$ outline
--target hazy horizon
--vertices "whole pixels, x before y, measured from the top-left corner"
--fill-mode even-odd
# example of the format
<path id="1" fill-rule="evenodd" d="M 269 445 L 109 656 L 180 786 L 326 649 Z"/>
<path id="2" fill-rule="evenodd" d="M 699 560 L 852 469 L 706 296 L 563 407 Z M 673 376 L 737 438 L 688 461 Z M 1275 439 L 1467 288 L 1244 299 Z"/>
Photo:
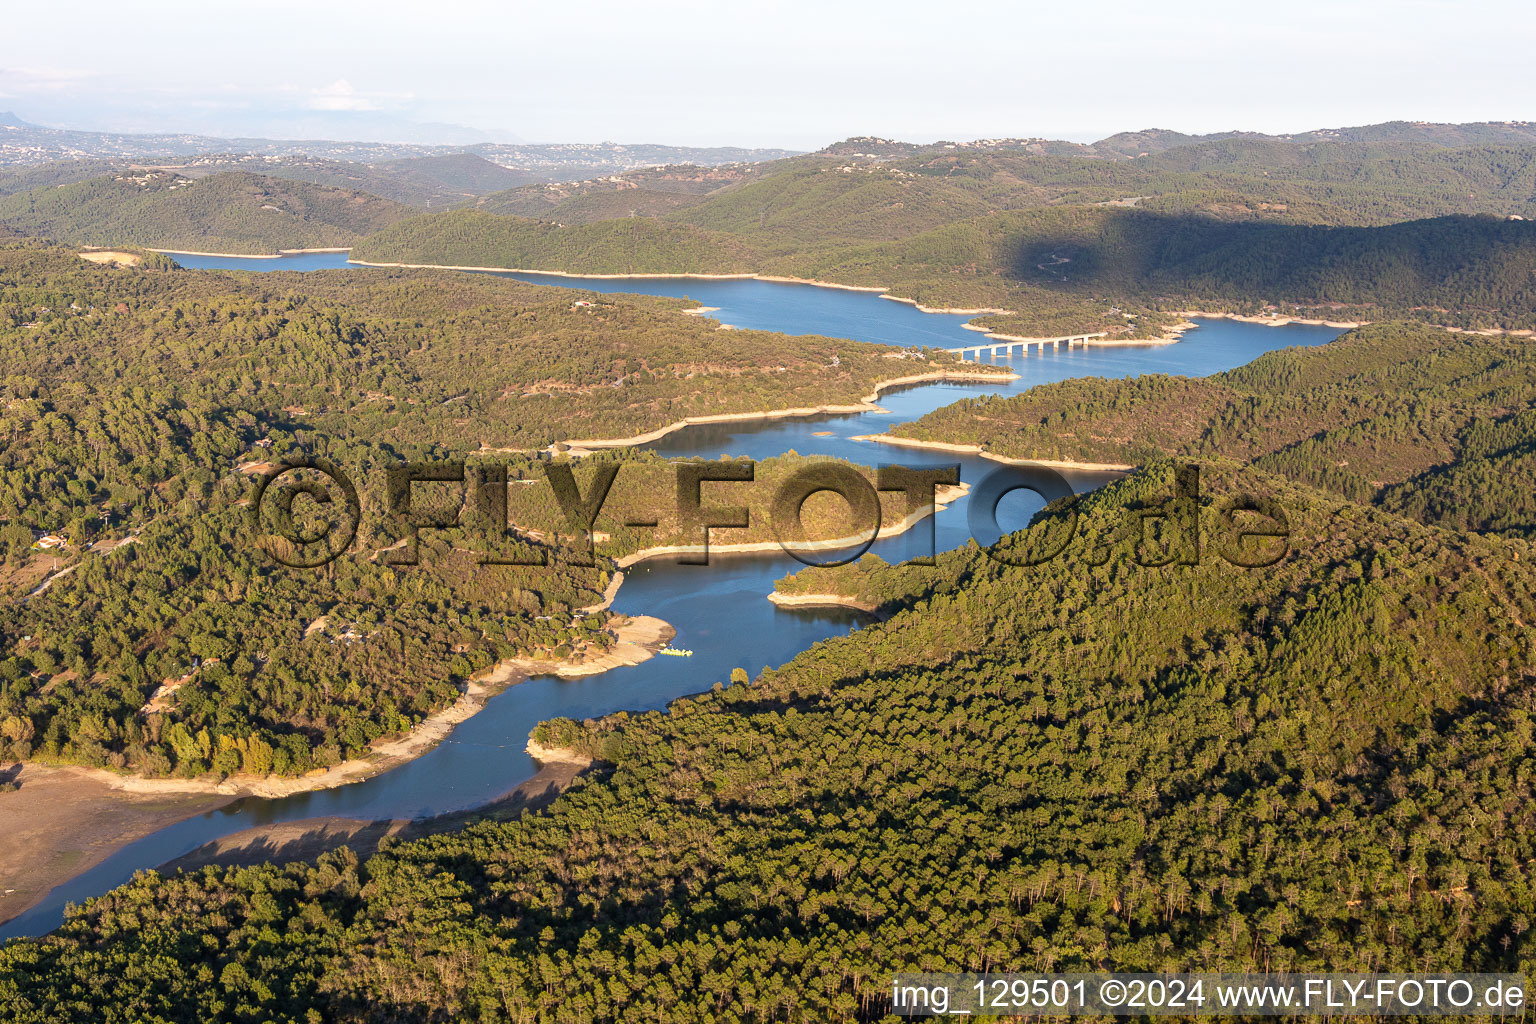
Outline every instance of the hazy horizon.
<path id="1" fill-rule="evenodd" d="M 1299 128 L 1266 130 L 1242 125 L 1200 131 L 1164 124 L 1123 127 L 1110 131 L 1054 133 L 986 133 L 975 135 L 894 136 L 864 131 L 847 131 L 810 144 L 794 146 L 744 142 L 680 142 L 665 138 L 610 138 L 598 139 L 548 138 L 532 139 L 484 130 L 471 125 L 406 122 L 423 134 L 422 138 L 384 138 L 318 133 L 271 134 L 257 131 L 227 132 L 204 131 L 173 125 L 127 127 L 83 121 L 79 123 L 45 123 L 21 110 L 0 108 L 0 113 L 8 113 L 38 128 L 126 135 L 193 135 L 224 139 L 258 139 L 275 142 L 325 142 L 467 147 L 480 143 L 535 146 L 580 145 L 672 146 L 698 148 L 782 149 L 812 152 L 849 139 L 876 137 L 890 141 L 923 145 L 945 142 L 966 143 L 989 139 L 1033 138 L 1089 144 L 1120 134 L 1155 131 L 1170 131 L 1191 136 L 1218 135 L 1231 132 L 1279 136 L 1298 135 L 1321 130 L 1344 130 L 1392 122 L 1461 124 L 1536 123 L 1536 118 L 1474 118 L 1446 122 L 1392 115 L 1370 122 L 1307 125 Z M 442 129 L 449 138 L 434 142 L 428 137 L 434 129 Z M 465 133 L 485 137 L 472 141 L 450 138 Z"/>
<path id="2" fill-rule="evenodd" d="M 921 142 L 996 137 L 1050 137 L 1082 142 L 1154 126 L 1194 134 L 1236 130 L 1281 134 L 1394 120 L 1461 122 L 1536 119 L 1536 87 L 1520 62 L 1499 55 L 1530 51 L 1536 24 L 1511 3 L 1411 2 L 1385 21 L 1369 5 L 1305 0 L 1279 12 L 1184 0 L 1153 8 L 1117 0 L 1075 5 L 973 3 L 935 8 L 911 2 L 834 7 L 797 0 L 772 8 L 718 8 L 689 0 L 661 0 L 642 9 L 603 1 L 575 15 L 542 5 L 497 6 L 450 0 L 430 9 L 390 1 L 359 10 L 272 0 L 260 14 L 214 9 L 197 17 L 89 0 L 64 12 L 33 8 L 8 13 L 14 39 L 48 41 L 0 68 L 0 106 L 33 123 L 82 130 L 462 144 L 478 141 L 653 143 L 814 149 L 857 133 Z"/>

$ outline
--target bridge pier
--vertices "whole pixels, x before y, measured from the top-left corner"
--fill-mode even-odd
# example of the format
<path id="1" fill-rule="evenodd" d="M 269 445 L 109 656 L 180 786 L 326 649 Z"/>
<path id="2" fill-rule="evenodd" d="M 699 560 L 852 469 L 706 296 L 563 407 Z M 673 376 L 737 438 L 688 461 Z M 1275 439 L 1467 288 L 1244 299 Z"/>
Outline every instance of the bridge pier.
<path id="1" fill-rule="evenodd" d="M 1058 351 L 1062 348 L 1086 347 L 1093 338 L 1105 337 L 1103 332 L 1049 338 L 1001 340 L 995 339 L 991 342 L 965 346 L 945 350 L 963 360 L 970 358 L 980 362 L 984 354 L 995 359 L 999 354 L 1007 358 L 1016 347 L 1022 356 L 1027 358 L 1032 348 L 1038 348 L 1042 353 L 1047 346 Z"/>

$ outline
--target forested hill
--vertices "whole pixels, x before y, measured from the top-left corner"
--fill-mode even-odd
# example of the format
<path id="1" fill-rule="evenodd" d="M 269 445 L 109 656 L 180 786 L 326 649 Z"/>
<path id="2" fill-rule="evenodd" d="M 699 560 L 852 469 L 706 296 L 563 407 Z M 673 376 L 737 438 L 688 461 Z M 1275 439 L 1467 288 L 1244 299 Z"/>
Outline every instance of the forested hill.
<path id="1" fill-rule="evenodd" d="M 958 361 L 848 340 L 717 329 L 715 322 L 684 314 L 685 300 L 596 295 L 478 275 L 401 271 L 245 275 L 182 270 L 163 257 L 133 269 L 88 263 L 68 248 L 0 244 L 0 718 L 0 760 L 74 763 L 160 775 L 301 773 L 365 753 L 372 739 L 403 730 L 454 701 L 468 675 L 512 654 L 565 656 L 603 640 L 600 619 L 570 625 L 572 609 L 597 602 L 611 567 L 573 568 L 559 543 L 545 542 L 552 569 L 479 568 L 467 540 L 439 552 L 419 574 L 369 557 L 399 540 L 399 521 L 382 512 L 385 468 L 413 459 L 478 461 L 537 479 L 538 449 L 568 437 L 628 436 L 694 416 L 857 403 L 884 379 L 960 368 Z M 258 475 L 303 456 L 328 459 L 355 480 L 364 501 L 355 550 L 322 574 L 280 571 L 254 542 L 245 508 Z M 69 546 L 43 555 L 32 544 L 42 532 L 59 533 Z M 157 686 L 177 682 L 176 700 L 146 712 Z M 70 569 L 32 595 L 50 569 Z"/>
<path id="2" fill-rule="evenodd" d="M 124 170 L 115 174 L 55 187 L 41 187 L 0 198 L 0 223 L 21 233 L 74 244 L 129 245 L 180 250 L 272 254 L 280 249 L 343 247 L 408 215 L 405 206 L 361 192 L 239 172 L 221 173 L 194 179 L 173 172 Z"/>
<path id="3" fill-rule="evenodd" d="M 1022 310 L 1024 315 L 982 322 L 1006 333 L 1026 334 L 1037 310 L 1074 304 L 1089 309 L 1108 300 L 1155 309 L 1258 312 L 1267 308 L 1328 318 L 1378 319 L 1397 315 L 1463 327 L 1536 327 L 1536 222 L 1492 217 L 1448 217 L 1363 228 L 1283 224 L 1122 208 L 1063 206 L 1005 214 L 954 225 L 893 243 L 814 257 L 801 263 L 807 275 L 836 280 L 884 280 L 893 290 L 931 305 L 1004 306 Z"/>
<path id="4" fill-rule="evenodd" d="M 1136 160 L 1177 149 L 1191 149 L 1233 142 L 1284 145 L 1300 150 L 1317 144 L 1358 143 L 1407 149 L 1448 148 L 1507 145 L 1522 146 L 1536 145 L 1536 122 L 1521 121 L 1454 123 L 1392 121 L 1363 126 L 1319 129 L 1292 134 L 1275 135 L 1249 131 L 1229 131 L 1195 135 L 1159 128 L 1120 132 L 1088 144 L 1036 137 L 983 139 L 966 142 L 942 142 L 926 145 L 868 136 L 852 137 L 825 147 L 818 153 L 840 157 L 861 156 L 901 159 L 932 150 L 959 151 L 1008 151 L 1120 161 Z"/>
<path id="5" fill-rule="evenodd" d="M 895 437 L 973 444 L 1006 457 L 1139 463 L 1164 456 L 1234 459 L 1359 501 L 1375 502 L 1429 522 L 1482 531 L 1536 535 L 1536 352 L 1528 338 L 1455 333 L 1416 325 L 1383 323 L 1351 331 L 1328 345 L 1271 352 L 1236 370 L 1197 379 L 1152 374 L 1123 380 L 1084 379 L 1047 384 L 1016 396 L 963 400 L 891 429 Z"/>
<path id="6" fill-rule="evenodd" d="M 828 151 L 728 175 L 639 173 L 612 181 L 524 189 L 485 198 L 479 213 L 460 211 L 410 219 L 360 241 L 353 255 L 374 262 L 514 267 L 598 273 L 752 272 L 881 287 L 933 307 L 1011 309 L 1019 315 L 990 324 L 1006 333 L 1051 335 L 1074 329 L 1147 336 L 1164 328 L 1154 316 L 1128 324 L 1124 312 L 1141 315 L 1195 306 L 1245 312 L 1273 303 L 1289 311 L 1343 309 L 1356 320 L 1402 315 L 1465 327 L 1536 325 L 1530 250 L 1536 216 L 1536 145 L 1452 147 L 1376 132 L 1299 141 L 1238 136 L 1168 147 L 1141 159 L 1111 160 L 1039 152 L 1015 145 L 911 147 L 857 139 Z"/>
<path id="7" fill-rule="evenodd" d="M 245 154 L 201 154 L 160 168 L 194 177 L 215 173 L 237 171 L 343 189 L 359 191 L 421 209 L 445 209 L 473 202 L 478 197 L 522 182 L 539 180 L 537 175 L 505 168 L 474 154 L 462 153 L 382 162 L 377 164 L 299 156 L 280 157 Z"/>
<path id="8" fill-rule="evenodd" d="M 0 493 L 0 517 L 18 517 L 42 530 L 67 527 L 79 496 L 131 506 L 158 507 L 154 488 L 193 465 L 219 472 L 252 441 L 271 436 L 275 458 L 309 431 L 394 445 L 532 451 L 569 438 L 629 437 L 692 416 L 760 413 L 783 408 L 856 403 L 884 380 L 926 372 L 1007 372 L 847 339 L 719 329 L 715 321 L 683 314 L 688 300 L 575 292 L 482 275 L 405 271 L 245 275 L 165 269 L 170 260 L 154 257 L 138 270 L 83 261 L 73 250 L 28 243 L 0 245 L 0 354 L 4 357 L 9 476 Z M 37 477 L 63 471 L 75 456 L 94 469 L 65 494 Z M 199 424 L 192 437 L 179 427 L 139 422 L 159 414 Z M 86 438 L 99 430 L 111 441 L 107 457 Z"/>
<path id="9" fill-rule="evenodd" d="M 1129 204 L 1285 222 L 1369 225 L 1450 214 L 1536 215 L 1536 142 L 1451 148 L 1362 141 L 1319 141 L 1303 144 L 1248 138 L 1231 138 L 1170 149 L 1128 162 L 1093 159 L 1015 147 L 907 147 L 901 153 L 828 151 L 776 162 L 744 166 L 646 169 L 615 177 L 565 185 L 571 189 L 674 190 L 704 183 L 709 200 L 668 216 L 676 222 L 734 231 L 774 249 L 811 238 L 824 244 L 857 239 L 877 241 L 909 236 L 933 226 L 1006 210 L 1079 203 Z M 558 203 L 541 218 L 569 223 Z"/>
<path id="10" fill-rule="evenodd" d="M 971 547 L 866 587 L 883 596 L 890 618 L 809 650 L 784 667 L 653 712 L 586 727 L 554 721 L 537 737 L 597 754 L 607 765 L 539 814 L 391 847 L 362 863 L 345 850 L 302 864 L 140 878 L 74 912 L 58 934 L 0 949 L 0 1007 L 19 1024 L 59 1019 L 464 1020 L 546 1019 L 708 1021 L 880 1019 L 887 1013 L 890 975 L 901 970 L 1134 971 L 1439 970 L 1532 972 L 1532 726 L 1536 599 L 1529 544 L 1440 530 L 1250 471 L 1235 477 L 1214 469 L 1201 481 L 1208 501 L 1249 490 L 1283 502 L 1294 536 L 1291 556 L 1264 570 L 1239 569 L 1216 557 L 1175 569 L 1066 558 L 1031 568 L 1009 568 Z M 1093 534 L 1170 493 L 1172 473 L 1161 463 L 1082 502 L 1082 530 Z M 867 562 L 850 572 L 877 576 L 890 571 Z M 831 585 L 864 587 L 843 570 Z"/>
<path id="11" fill-rule="evenodd" d="M 67 160 L 38 165 L 0 170 L 0 196 L 42 188 L 69 184 L 121 173 L 127 169 L 126 164 L 102 160 Z"/>
<path id="12" fill-rule="evenodd" d="M 504 167 L 473 153 L 463 152 L 409 158 L 382 163 L 378 169 L 384 172 L 395 174 L 410 182 L 421 179 L 430 184 L 439 184 L 460 189 L 467 193 L 480 194 L 514 187 L 535 178 L 528 172 Z"/>
<path id="13" fill-rule="evenodd" d="M 1438 313 L 1517 318 L 1536 314 L 1536 222 L 1492 217 L 1446 217 L 1366 228 L 1268 224 L 1130 210 L 1055 210 L 1002 218 L 996 226 L 998 259 L 1008 277 L 1058 290 L 1130 296 L 1152 300 L 1214 300 L 1231 304 L 1259 298 L 1309 308 L 1329 307 Z"/>
<path id="14" fill-rule="evenodd" d="M 1451 148 L 1484 145 L 1536 145 L 1536 122 L 1521 121 L 1453 123 L 1391 121 L 1371 125 L 1314 130 L 1287 135 L 1274 135 L 1239 131 L 1194 135 L 1159 129 L 1118 133 L 1084 147 L 1093 153 L 1131 158 L 1177 149 L 1199 147 L 1231 141 L 1260 142 L 1302 147 L 1339 142 L 1420 148 L 1433 147 Z"/>
<path id="15" fill-rule="evenodd" d="M 545 221 L 465 210 L 415 217 L 360 241 L 353 248 L 351 259 L 366 262 L 577 271 L 598 274 L 681 273 L 740 273 L 755 270 L 756 254 L 751 246 L 734 238 L 649 218 L 607 220 L 571 229 Z"/>
<path id="16" fill-rule="evenodd" d="M 1397 315 L 1468 327 L 1536 327 L 1536 222 L 1488 217 L 1448 217 L 1368 228 L 1333 228 L 1086 206 L 1062 206 L 995 215 L 935 228 L 905 239 L 777 252 L 726 225 L 705 228 L 661 218 L 631 218 L 574 226 L 467 211 L 413 218 L 365 239 L 353 249 L 354 260 L 603 273 L 758 273 L 805 277 L 887 289 L 931 306 L 1019 308 L 1024 315 L 983 322 L 1007 333 L 1026 334 L 1037 322 L 1062 308 L 1100 324 L 1112 300 L 1145 310 L 1201 308 L 1253 313 L 1273 304 L 1285 311 L 1367 319 Z"/>
<path id="17" fill-rule="evenodd" d="M 620 175 L 582 181 L 527 185 L 483 196 L 474 203 L 474 208 L 487 212 L 536 218 L 567 224 L 637 216 L 653 216 L 705 202 L 710 195 L 776 172 L 789 165 L 788 160 L 765 163 L 710 166 L 672 165 L 640 169 Z"/>

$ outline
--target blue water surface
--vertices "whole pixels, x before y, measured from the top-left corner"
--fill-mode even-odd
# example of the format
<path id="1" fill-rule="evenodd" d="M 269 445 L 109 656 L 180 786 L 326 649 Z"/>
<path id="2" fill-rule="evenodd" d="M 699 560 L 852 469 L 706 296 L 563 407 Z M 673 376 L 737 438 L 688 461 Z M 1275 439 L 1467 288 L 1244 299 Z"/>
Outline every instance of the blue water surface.
<path id="1" fill-rule="evenodd" d="M 657 615 L 677 628 L 676 646 L 694 651 L 690 658 L 659 658 L 580 679 L 536 678 L 506 690 L 430 752 L 391 771 L 351 785 L 279 799 L 244 798 L 219 810 L 187 819 L 124 847 L 96 867 L 61 885 L 31 910 L 0 927 L 0 938 L 42 934 L 60 925 L 66 904 L 99 895 L 129 880 L 135 871 L 163 864 L 212 840 L 253 826 L 323 816 L 369 819 L 421 817 L 481 806 L 533 777 L 538 765 L 523 751 L 528 735 L 537 723 L 559 716 L 581 719 L 624 710 L 658 710 L 680 696 L 702 692 L 740 666 L 753 675 L 765 666 L 779 666 L 816 642 L 858 629 L 859 615 L 838 609 L 780 609 L 766 600 L 775 580 L 803 567 L 787 554 L 715 556 L 708 566 L 680 565 L 661 559 L 632 567 L 613 606 L 618 613 Z M 1010 383 L 931 383 L 885 394 L 881 412 L 686 427 L 647 447 L 669 456 L 747 455 L 761 460 L 790 450 L 841 457 L 862 464 L 961 465 L 961 480 L 974 481 L 996 466 L 978 458 L 940 455 L 852 440 L 856 435 L 877 433 L 967 396 L 1017 392 L 1037 384 L 1083 376 L 1121 377 L 1152 372 L 1203 376 L 1237 366 L 1275 348 L 1324 344 L 1341 333 L 1335 328 L 1300 325 L 1274 327 L 1223 320 L 1205 320 L 1176 344 L 1139 347 L 1086 347 L 999 359 L 1020 376 Z M 720 309 L 710 315 L 733 326 L 825 335 L 900 346 L 957 347 L 976 343 L 980 335 L 962 328 L 965 316 L 930 314 L 871 293 L 751 280 L 714 281 L 684 278 L 614 280 L 514 274 L 520 280 L 569 288 L 686 297 Z M 275 259 L 175 256 L 186 267 L 267 272 L 347 267 L 346 253 L 302 253 Z M 892 562 L 931 552 L 930 533 L 921 528 L 876 542 L 871 550 Z M 969 539 L 966 498 L 936 515 L 937 548 L 946 551 Z M 1075 474 L 1078 490 L 1097 484 L 1101 476 Z M 1013 510 L 1024 522 L 1038 501 Z"/>

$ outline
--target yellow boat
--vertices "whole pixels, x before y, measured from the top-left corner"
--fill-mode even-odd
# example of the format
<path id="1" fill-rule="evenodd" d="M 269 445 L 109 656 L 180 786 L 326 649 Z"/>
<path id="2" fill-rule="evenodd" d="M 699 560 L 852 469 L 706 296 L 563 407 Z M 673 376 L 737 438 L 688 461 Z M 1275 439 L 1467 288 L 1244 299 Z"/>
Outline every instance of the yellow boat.
<path id="1" fill-rule="evenodd" d="M 685 657 L 690 656 L 694 653 L 690 650 L 668 647 L 664 647 L 657 652 L 662 655 Z"/>

